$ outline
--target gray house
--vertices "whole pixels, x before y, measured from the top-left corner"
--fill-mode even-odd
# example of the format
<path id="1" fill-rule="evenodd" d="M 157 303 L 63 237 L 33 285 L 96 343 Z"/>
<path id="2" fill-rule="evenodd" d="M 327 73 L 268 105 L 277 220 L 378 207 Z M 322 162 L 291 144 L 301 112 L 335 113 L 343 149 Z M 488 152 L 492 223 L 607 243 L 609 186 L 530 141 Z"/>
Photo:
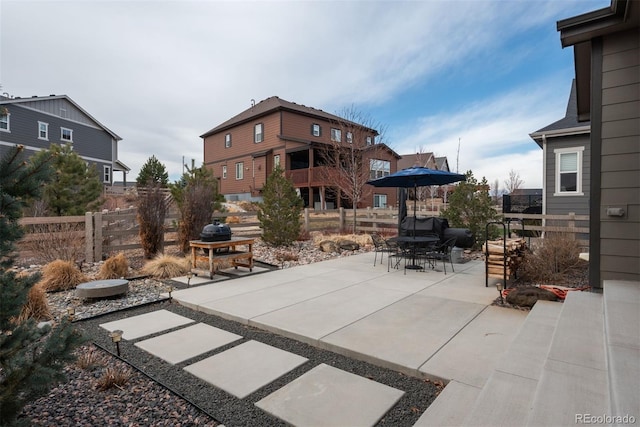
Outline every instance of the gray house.
<path id="1" fill-rule="evenodd" d="M 543 149 L 543 173 L 542 214 L 567 214 L 572 212 L 579 215 L 589 215 L 590 179 L 590 162 L 591 158 L 590 143 L 590 121 L 578 122 L 576 88 L 575 79 L 572 84 L 565 116 L 561 119 L 529 135 Z"/>
<path id="2" fill-rule="evenodd" d="M 590 246 L 589 250 L 590 266 L 590 281 L 592 286 L 601 287 L 604 280 L 628 280 L 640 282 L 640 1 L 612 0 L 610 6 L 556 22 L 563 47 L 573 46 L 576 77 L 576 94 L 577 116 L 580 123 L 590 123 L 590 204 Z"/>
<path id="3" fill-rule="evenodd" d="M 71 144 L 75 152 L 86 161 L 97 165 L 103 184 L 110 185 L 114 182 L 114 172 L 121 172 L 126 183 L 126 174 L 130 169 L 118 159 L 118 142 L 121 138 L 99 122 L 66 95 L 51 95 L 43 97 L 36 96 L 28 98 L 0 96 L 0 155 L 14 145 L 23 145 L 27 151 L 32 153 L 49 148 L 51 144 Z"/>

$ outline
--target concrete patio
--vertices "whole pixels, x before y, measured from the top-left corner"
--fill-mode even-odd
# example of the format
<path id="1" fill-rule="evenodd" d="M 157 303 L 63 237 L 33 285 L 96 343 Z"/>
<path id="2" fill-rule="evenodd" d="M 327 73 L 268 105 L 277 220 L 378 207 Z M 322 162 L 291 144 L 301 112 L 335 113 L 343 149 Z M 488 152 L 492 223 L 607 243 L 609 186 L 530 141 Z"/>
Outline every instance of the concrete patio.
<path id="1" fill-rule="evenodd" d="M 605 295 L 580 292 L 571 293 L 565 303 L 541 302 L 530 312 L 490 305 L 499 294 L 494 286 L 485 287 L 484 264 L 480 260 L 455 265 L 456 272 L 387 270 L 386 263 L 374 265 L 372 252 L 263 274 L 249 274 L 241 269 L 226 272 L 239 275 L 233 281 L 218 277 L 210 283 L 172 292 L 174 300 L 187 307 L 279 334 L 325 349 L 413 376 L 444 380 L 448 385 L 415 425 L 573 425 L 580 413 L 619 416 L 629 415 L 638 419 L 640 288 L 631 282 L 609 283 Z M 317 425 L 319 420 L 331 420 L 336 425 L 374 425 L 401 396 L 402 392 L 327 366 L 319 366 L 256 404 L 257 407 L 292 425 Z M 240 398 L 301 364 L 304 358 L 249 341 L 211 358 L 185 367 L 188 372 Z M 135 344 L 172 364 L 219 344 L 233 342 L 237 337 L 189 323 L 189 319 L 165 318 L 150 319 L 155 325 L 180 323 L 186 328 Z M 130 336 L 145 335 L 130 329 L 145 328 L 143 319 L 129 319 Z M 166 341 L 180 343 L 180 354 L 163 354 Z M 350 408 L 363 408 L 336 418 L 336 408 L 342 408 L 347 401 Z M 102 326 L 106 329 L 124 328 L 119 322 Z M 193 338 L 188 328 L 195 328 L 199 338 Z"/>

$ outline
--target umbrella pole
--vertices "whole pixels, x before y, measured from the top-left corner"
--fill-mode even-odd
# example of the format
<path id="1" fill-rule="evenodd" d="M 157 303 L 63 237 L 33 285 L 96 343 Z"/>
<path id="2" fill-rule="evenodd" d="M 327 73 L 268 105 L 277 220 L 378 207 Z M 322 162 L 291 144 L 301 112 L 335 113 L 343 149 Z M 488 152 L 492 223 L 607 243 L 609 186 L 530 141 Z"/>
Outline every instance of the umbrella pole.
<path id="1" fill-rule="evenodd" d="M 414 185 L 414 212 L 413 231 L 413 237 L 417 236 L 416 235 L 416 231 L 417 213 L 417 208 L 416 210 L 417 204 L 417 185 Z"/>

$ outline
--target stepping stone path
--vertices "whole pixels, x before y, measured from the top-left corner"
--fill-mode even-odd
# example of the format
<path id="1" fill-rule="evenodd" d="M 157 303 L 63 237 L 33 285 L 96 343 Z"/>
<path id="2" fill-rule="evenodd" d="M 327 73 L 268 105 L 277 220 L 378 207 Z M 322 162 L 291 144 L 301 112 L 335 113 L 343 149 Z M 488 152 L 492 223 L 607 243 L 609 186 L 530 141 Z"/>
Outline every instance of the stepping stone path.
<path id="1" fill-rule="evenodd" d="M 325 364 L 320 364 L 286 385 L 257 402 L 257 407 L 287 423 L 299 426 L 325 424 L 328 420 L 337 425 L 354 425 L 371 426 L 376 424 L 401 398 L 405 392 Z M 244 337 L 201 323 L 191 325 L 194 321 L 166 310 L 152 312 L 99 325 L 108 331 L 122 330 L 124 340 L 133 340 L 151 335 L 161 334 L 135 343 L 137 347 L 172 364 L 178 364 L 217 348 L 232 344 Z M 256 341 L 251 340 L 232 347 L 213 356 L 185 366 L 184 370 L 210 384 L 240 399 L 247 396 L 307 362 L 306 358 Z"/>

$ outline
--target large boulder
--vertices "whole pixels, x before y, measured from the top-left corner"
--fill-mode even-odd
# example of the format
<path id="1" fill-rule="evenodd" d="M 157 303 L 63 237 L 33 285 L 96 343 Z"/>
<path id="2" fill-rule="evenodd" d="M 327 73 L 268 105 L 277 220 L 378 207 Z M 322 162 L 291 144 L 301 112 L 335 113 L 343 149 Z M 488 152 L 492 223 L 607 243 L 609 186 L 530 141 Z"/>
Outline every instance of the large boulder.
<path id="1" fill-rule="evenodd" d="M 557 301 L 558 297 L 552 292 L 538 287 L 528 286 L 524 287 L 518 287 L 513 289 L 507 294 L 506 301 L 508 303 L 514 305 L 526 307 L 533 307 L 538 300 Z"/>

